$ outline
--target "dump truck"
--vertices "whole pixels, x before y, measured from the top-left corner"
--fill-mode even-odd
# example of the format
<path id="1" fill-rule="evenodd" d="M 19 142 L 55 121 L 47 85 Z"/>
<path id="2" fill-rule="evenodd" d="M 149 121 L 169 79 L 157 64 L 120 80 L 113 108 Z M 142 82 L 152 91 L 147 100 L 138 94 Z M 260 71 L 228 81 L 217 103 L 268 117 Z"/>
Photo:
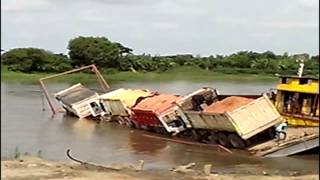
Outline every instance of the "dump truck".
<path id="1" fill-rule="evenodd" d="M 190 124 L 189 129 L 191 129 L 199 140 L 206 140 L 213 143 L 218 143 L 227 147 L 233 146 L 231 147 L 242 149 L 262 139 L 269 139 L 274 137 L 274 127 L 283 121 L 280 115 L 267 96 L 263 95 L 256 99 L 237 96 L 226 96 L 224 95 L 222 100 L 218 95 L 217 99 L 219 100 L 206 107 L 201 111 L 193 111 L 183 110 L 183 107 L 177 110 L 177 114 L 181 116 L 185 124 Z M 223 103 L 224 99 L 226 101 L 233 98 L 238 103 L 234 104 Z M 246 99 L 246 101 L 238 102 L 239 98 L 243 98 L 242 100 Z"/>
<path id="2" fill-rule="evenodd" d="M 148 129 L 151 129 L 159 133 L 164 133 L 168 134 L 175 135 L 182 131 L 184 131 L 187 127 L 191 127 L 189 122 L 185 123 L 182 119 L 183 114 L 179 115 L 177 114 L 177 110 L 180 108 L 187 110 L 196 110 L 200 108 L 201 104 L 206 103 L 210 104 L 215 101 L 214 97 L 217 97 L 217 92 L 215 89 L 207 88 L 202 88 L 185 96 L 176 95 L 168 94 L 156 94 L 152 96 L 146 98 L 142 100 L 136 106 L 132 108 L 133 113 L 131 118 L 134 124 L 135 124 L 139 127 L 144 127 Z"/>
<path id="3" fill-rule="evenodd" d="M 78 83 L 68 88 L 58 92 L 54 95 L 57 100 L 67 112 L 75 115 L 79 117 L 80 118 L 84 118 L 92 115 L 90 104 L 91 103 L 99 103 L 99 95 L 97 92 L 93 91 L 88 88 L 84 87 L 81 83 Z"/>
<path id="4" fill-rule="evenodd" d="M 124 124 L 129 126 L 133 125 L 129 119 L 129 117 L 131 114 L 131 107 L 135 105 L 139 99 L 153 95 L 151 94 L 155 93 L 145 89 L 126 89 L 122 88 L 103 94 L 99 96 L 99 104 L 103 110 L 100 114 L 92 113 L 96 116 L 100 115 L 104 117 L 104 118 L 108 118 L 109 121 L 116 121 L 120 124 Z M 96 105 L 92 104 L 92 108 L 93 107 Z M 92 109 L 93 112 L 93 108 Z"/>
<path id="5" fill-rule="evenodd" d="M 157 132 L 158 133 L 164 133 L 172 131 L 168 127 L 165 122 L 158 118 L 172 109 L 174 105 L 173 102 L 183 97 L 179 95 L 169 94 L 160 94 L 158 93 L 151 96 L 147 97 L 143 99 L 138 103 L 134 106 L 132 108 L 132 114 L 130 118 L 132 122 L 136 128 L 141 128 Z"/>

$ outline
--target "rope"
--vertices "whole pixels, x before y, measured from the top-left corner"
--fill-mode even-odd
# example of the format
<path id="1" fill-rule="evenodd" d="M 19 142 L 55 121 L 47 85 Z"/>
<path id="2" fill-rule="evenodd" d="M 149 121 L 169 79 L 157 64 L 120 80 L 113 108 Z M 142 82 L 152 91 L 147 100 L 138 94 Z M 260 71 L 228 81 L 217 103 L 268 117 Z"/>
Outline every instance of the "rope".
<path id="1" fill-rule="evenodd" d="M 87 162 L 80 160 L 77 159 L 71 156 L 70 151 L 72 150 L 68 149 L 67 148 L 66 154 L 69 159 L 72 160 L 81 164 L 89 164 Z"/>
<path id="2" fill-rule="evenodd" d="M 47 110 L 45 108 L 44 102 L 44 98 L 43 93 L 41 93 L 41 97 L 42 105 L 42 111 L 43 111 Z"/>

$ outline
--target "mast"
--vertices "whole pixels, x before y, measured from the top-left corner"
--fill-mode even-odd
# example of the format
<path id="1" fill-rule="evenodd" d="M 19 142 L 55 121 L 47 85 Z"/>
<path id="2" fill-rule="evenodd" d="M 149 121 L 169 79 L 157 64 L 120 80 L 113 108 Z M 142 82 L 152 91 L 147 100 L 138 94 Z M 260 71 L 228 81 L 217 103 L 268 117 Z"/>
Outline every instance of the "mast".
<path id="1" fill-rule="evenodd" d="M 302 57 L 298 57 L 300 58 L 297 58 L 296 62 L 300 63 L 299 64 L 298 72 L 297 73 L 298 77 L 302 77 L 304 65 L 304 58 Z"/>

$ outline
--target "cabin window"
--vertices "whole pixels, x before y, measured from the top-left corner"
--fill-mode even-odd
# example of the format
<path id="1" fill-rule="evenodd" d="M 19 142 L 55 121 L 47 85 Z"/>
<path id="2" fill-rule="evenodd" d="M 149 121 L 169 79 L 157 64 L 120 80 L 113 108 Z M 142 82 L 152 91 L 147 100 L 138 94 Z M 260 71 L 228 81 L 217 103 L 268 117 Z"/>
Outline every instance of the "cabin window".
<path id="1" fill-rule="evenodd" d="M 106 111 L 106 110 L 103 103 L 101 102 L 99 102 L 99 104 L 101 108 L 105 113 Z"/>
<path id="2" fill-rule="evenodd" d="M 299 84 L 303 85 L 304 84 L 311 84 L 311 82 L 307 79 L 299 79 Z"/>
<path id="3" fill-rule="evenodd" d="M 90 105 L 92 108 L 94 112 L 94 115 L 98 115 L 102 112 L 102 108 L 95 102 L 91 102 Z"/>
<path id="4" fill-rule="evenodd" d="M 281 79 L 281 83 L 284 84 L 288 84 L 289 82 L 288 78 L 285 77 Z"/>

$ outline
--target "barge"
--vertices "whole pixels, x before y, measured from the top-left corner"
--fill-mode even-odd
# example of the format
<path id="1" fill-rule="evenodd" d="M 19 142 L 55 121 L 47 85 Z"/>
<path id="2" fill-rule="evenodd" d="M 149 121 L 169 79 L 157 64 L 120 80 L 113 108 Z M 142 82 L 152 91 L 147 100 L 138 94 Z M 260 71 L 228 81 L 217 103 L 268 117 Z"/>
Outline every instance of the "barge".
<path id="1" fill-rule="evenodd" d="M 54 95 L 58 101 L 65 110 L 81 118 L 90 116 L 95 117 L 105 117 L 115 120 L 121 124 L 125 124 L 137 128 L 147 129 L 158 133 L 181 137 L 193 138 L 203 143 L 215 143 L 227 147 L 239 149 L 244 149 L 252 155 L 270 157 L 288 156 L 319 147 L 319 89 L 318 87 L 319 79 L 314 78 L 281 76 L 280 84 L 277 85 L 277 92 L 272 94 L 269 98 L 265 95 L 259 96 L 255 95 L 235 96 L 218 94 L 216 90 L 211 88 L 202 88 L 184 96 L 171 94 L 160 94 L 156 92 L 151 92 L 147 90 L 137 90 L 120 88 L 115 90 L 110 89 L 97 69 L 93 64 L 78 70 L 91 69 L 95 71 L 104 92 L 100 96 L 97 92 L 85 87 L 80 83 L 58 92 Z M 280 140 L 273 139 L 276 127 L 284 121 L 288 123 L 290 127 L 286 130 L 287 138 Z M 232 105 L 225 106 L 218 111 L 216 106 L 229 99 L 235 97 L 248 99 L 243 104 L 230 108 Z M 44 85 L 43 80 L 73 72 L 74 70 L 67 72 L 40 79 L 40 82 L 53 113 L 57 112 L 52 104 L 50 97 Z M 316 126 L 313 128 L 306 128 L 309 126 Z M 291 99 L 291 103 L 286 102 Z"/>

